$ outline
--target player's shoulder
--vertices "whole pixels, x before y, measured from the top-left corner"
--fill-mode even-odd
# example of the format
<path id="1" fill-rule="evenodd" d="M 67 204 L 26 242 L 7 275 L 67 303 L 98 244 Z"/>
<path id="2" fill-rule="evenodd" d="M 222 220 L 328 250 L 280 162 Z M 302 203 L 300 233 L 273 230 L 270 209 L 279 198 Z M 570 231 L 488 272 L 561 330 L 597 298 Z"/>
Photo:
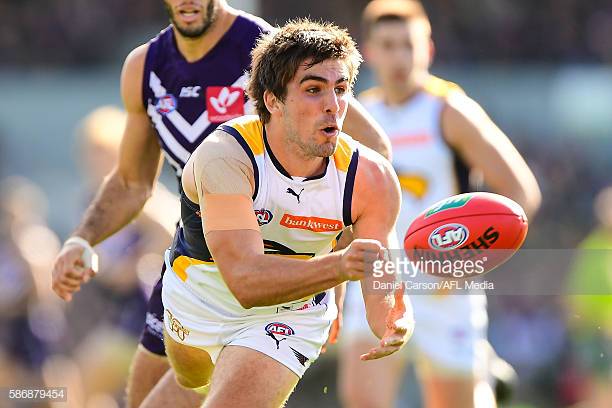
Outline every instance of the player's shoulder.
<path id="1" fill-rule="evenodd" d="M 262 18 L 241 10 L 237 13 L 237 19 L 242 22 L 244 26 L 249 28 L 255 32 L 262 33 L 267 33 L 273 31 L 273 26 L 266 21 Z"/>
<path id="2" fill-rule="evenodd" d="M 369 188 L 373 188 L 375 189 L 380 187 L 384 188 L 396 180 L 395 171 L 394 171 L 391 163 L 383 156 L 374 150 L 367 147 L 359 143 L 358 148 L 359 154 L 356 175 L 356 180 Z"/>
<path id="3" fill-rule="evenodd" d="M 459 95 L 465 95 L 465 93 L 459 85 L 455 83 L 430 74 L 424 85 L 424 90 L 426 93 L 439 98 L 446 99 Z"/>
<path id="4" fill-rule="evenodd" d="M 121 90 L 124 103 L 128 112 L 140 110 L 142 104 L 141 89 L 144 72 L 145 63 L 149 44 L 145 43 L 133 49 L 126 58 L 124 63 L 121 75 Z"/>
<path id="5" fill-rule="evenodd" d="M 227 33 L 226 40 L 232 42 L 239 49 L 245 50 L 249 53 L 256 43 L 257 39 L 273 30 L 273 27 L 263 19 L 261 18 L 241 10 L 234 10 L 236 15 L 236 19 L 231 30 Z"/>
<path id="6" fill-rule="evenodd" d="M 218 127 L 206 137 L 193 153 L 194 159 L 202 163 L 211 163 L 218 159 L 222 159 L 223 160 L 231 158 L 250 164 L 250 161 L 244 149 L 236 138 L 221 127 Z"/>
<path id="7" fill-rule="evenodd" d="M 220 130 L 232 136 L 242 145 L 244 149 L 250 151 L 255 156 L 263 154 L 264 150 L 263 131 L 263 124 L 258 115 L 245 115 L 226 122 L 219 127 Z"/>
<path id="8" fill-rule="evenodd" d="M 127 56 L 124 63 L 123 70 L 124 75 L 132 76 L 137 75 L 142 75 L 144 68 L 147 54 L 150 46 L 149 42 L 142 44 L 132 50 Z"/>
<path id="9" fill-rule="evenodd" d="M 365 106 L 367 106 L 379 103 L 383 101 L 383 92 L 381 88 L 377 86 L 372 87 L 367 89 L 358 94 L 358 100 Z"/>
<path id="10" fill-rule="evenodd" d="M 172 34 L 172 24 L 163 29 L 156 35 L 145 43 L 138 46 L 131 51 L 128 55 L 126 59 L 126 63 L 138 64 L 139 63 L 144 65 L 147 55 L 150 49 L 158 44 L 162 42 L 168 43 Z"/>
<path id="11" fill-rule="evenodd" d="M 146 56 L 150 46 L 150 42 L 147 42 L 138 46 L 130 51 L 125 60 L 125 64 L 131 64 L 144 63 Z"/>

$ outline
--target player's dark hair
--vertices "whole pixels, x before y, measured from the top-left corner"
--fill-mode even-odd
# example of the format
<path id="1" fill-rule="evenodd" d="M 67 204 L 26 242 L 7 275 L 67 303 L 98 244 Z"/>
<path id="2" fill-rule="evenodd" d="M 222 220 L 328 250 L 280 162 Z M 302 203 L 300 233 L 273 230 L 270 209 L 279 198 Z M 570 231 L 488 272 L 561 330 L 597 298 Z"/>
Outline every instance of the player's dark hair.
<path id="1" fill-rule="evenodd" d="M 417 0 L 373 0 L 365 7 L 362 17 L 362 31 L 365 38 L 368 38 L 373 27 L 379 23 L 417 20 L 423 22 L 429 31 L 431 30 L 428 16 L 421 2 Z"/>
<path id="2" fill-rule="evenodd" d="M 255 105 L 256 110 L 262 121 L 266 124 L 270 119 L 270 114 L 264 102 L 264 92 L 269 91 L 282 102 L 286 96 L 287 85 L 295 75 L 301 65 L 306 61 L 310 67 L 329 59 L 336 59 L 345 61 L 349 71 L 349 83 L 351 88 L 355 81 L 362 58 L 354 41 L 347 31 L 327 22 L 316 22 L 306 19 L 291 20 L 284 26 L 260 39 L 252 52 L 251 74 L 247 88 L 247 93 Z"/>

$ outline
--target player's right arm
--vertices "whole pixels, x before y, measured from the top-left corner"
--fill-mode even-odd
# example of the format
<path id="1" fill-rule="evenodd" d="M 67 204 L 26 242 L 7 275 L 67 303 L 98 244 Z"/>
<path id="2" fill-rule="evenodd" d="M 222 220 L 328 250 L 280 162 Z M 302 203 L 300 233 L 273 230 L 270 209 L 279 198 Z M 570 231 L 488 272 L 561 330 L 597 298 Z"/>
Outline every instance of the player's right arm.
<path id="1" fill-rule="evenodd" d="M 141 210 L 152 192 L 161 167 L 161 151 L 156 137 L 148 119 L 142 100 L 142 89 L 144 64 L 148 45 L 142 45 L 131 52 L 126 59 L 121 76 L 121 94 L 127 114 L 127 122 L 120 148 L 118 162 L 114 169 L 105 179 L 72 236 L 67 240 L 55 261 L 53 269 L 53 289 L 62 299 L 70 301 L 73 293 L 79 290 L 81 284 L 87 281 L 95 272 L 87 263 L 85 252 L 92 253 L 91 247 L 87 243 L 92 246 L 102 241 L 129 223 Z"/>
<path id="2" fill-rule="evenodd" d="M 183 185 L 186 193 L 200 204 L 206 244 L 230 291 L 244 308 L 275 305 L 298 300 L 334 287 L 345 281 L 361 279 L 382 250 L 380 244 L 369 240 L 353 241 L 347 249 L 307 260 L 292 259 L 279 256 L 264 254 L 263 241 L 253 209 L 252 195 L 254 187 L 252 166 L 248 157 L 235 140 L 219 131 L 215 131 L 195 150 L 183 173 Z"/>
<path id="3" fill-rule="evenodd" d="M 485 183 L 495 192 L 509 197 L 521 205 L 530 219 L 537 212 L 541 201 L 541 193 L 536 178 L 521 155 L 501 129 L 495 124 L 478 103 L 461 92 L 452 92 L 447 99 L 442 115 L 441 121 L 445 139 L 456 150 L 469 167 L 482 171 Z"/>

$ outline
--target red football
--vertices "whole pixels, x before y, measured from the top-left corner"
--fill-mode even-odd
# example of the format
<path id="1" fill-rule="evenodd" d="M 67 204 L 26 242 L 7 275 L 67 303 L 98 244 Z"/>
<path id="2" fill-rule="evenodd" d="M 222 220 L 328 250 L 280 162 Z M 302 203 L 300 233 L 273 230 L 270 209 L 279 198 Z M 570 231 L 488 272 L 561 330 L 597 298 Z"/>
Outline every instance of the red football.
<path id="1" fill-rule="evenodd" d="M 527 216 L 521 206 L 505 196 L 484 192 L 476 192 L 453 196 L 438 202 L 421 213 L 411 224 L 405 236 L 404 247 L 412 262 L 430 260 L 445 261 L 480 261 L 479 273 L 488 272 L 509 259 L 521 246 L 526 236 L 528 228 Z M 432 265 L 420 268 L 432 274 Z"/>

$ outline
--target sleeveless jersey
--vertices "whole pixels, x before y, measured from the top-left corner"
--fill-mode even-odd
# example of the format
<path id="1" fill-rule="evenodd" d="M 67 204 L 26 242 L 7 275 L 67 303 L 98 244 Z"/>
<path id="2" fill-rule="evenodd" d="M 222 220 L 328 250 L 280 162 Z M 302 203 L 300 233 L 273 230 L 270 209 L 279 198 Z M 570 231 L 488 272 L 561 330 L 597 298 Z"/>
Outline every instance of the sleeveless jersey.
<path id="1" fill-rule="evenodd" d="M 441 127 L 441 115 L 447 95 L 452 92 L 463 92 L 457 85 L 432 76 L 424 88 L 404 104 L 397 106 L 390 106 L 385 103 L 379 90 L 375 88 L 364 92 L 360 97 L 361 102 L 384 129 L 391 140 L 393 155 L 392 163 L 397 173 L 402 190 L 402 206 L 396 227 L 399 241 L 403 243 L 403 236 L 413 218 L 430 205 L 446 197 L 468 191 L 469 187 L 468 169 L 444 139 Z"/>
<path id="2" fill-rule="evenodd" d="M 262 123 L 257 116 L 249 115 L 229 122 L 219 127 L 227 137 L 233 137 L 242 147 L 250 159 L 254 172 L 255 185 L 253 197 L 253 210 L 257 217 L 264 243 L 265 253 L 303 259 L 331 252 L 341 232 L 352 224 L 351 211 L 353 189 L 359 156 L 358 143 L 343 133 L 339 136 L 337 148 L 333 156 L 327 160 L 326 168 L 323 174 L 312 178 L 291 177 L 283 168 L 273 154 L 267 142 L 265 130 Z M 188 199 L 183 192 L 182 197 L 182 226 L 177 233 L 170 258 L 172 268 L 177 275 L 191 287 L 198 290 L 198 286 L 210 288 L 216 284 L 210 279 L 211 272 L 220 276 L 203 238 L 201 219 L 193 214 L 199 214 L 199 206 Z M 217 281 L 216 293 L 225 292 L 231 295 L 225 285 Z"/>
<path id="3" fill-rule="evenodd" d="M 229 29 L 213 48 L 201 59 L 191 63 L 185 60 L 177 47 L 174 32 L 171 25 L 159 33 L 154 39 L 150 40 L 145 62 L 142 88 L 143 92 L 142 99 L 151 122 L 157 132 L 160 144 L 166 158 L 180 176 L 183 168 L 191 154 L 207 135 L 213 131 L 220 123 L 243 115 L 252 108 L 246 98 L 244 88 L 251 60 L 250 53 L 261 33 L 271 31 L 271 26 L 261 19 L 246 13 L 240 13 Z"/>

